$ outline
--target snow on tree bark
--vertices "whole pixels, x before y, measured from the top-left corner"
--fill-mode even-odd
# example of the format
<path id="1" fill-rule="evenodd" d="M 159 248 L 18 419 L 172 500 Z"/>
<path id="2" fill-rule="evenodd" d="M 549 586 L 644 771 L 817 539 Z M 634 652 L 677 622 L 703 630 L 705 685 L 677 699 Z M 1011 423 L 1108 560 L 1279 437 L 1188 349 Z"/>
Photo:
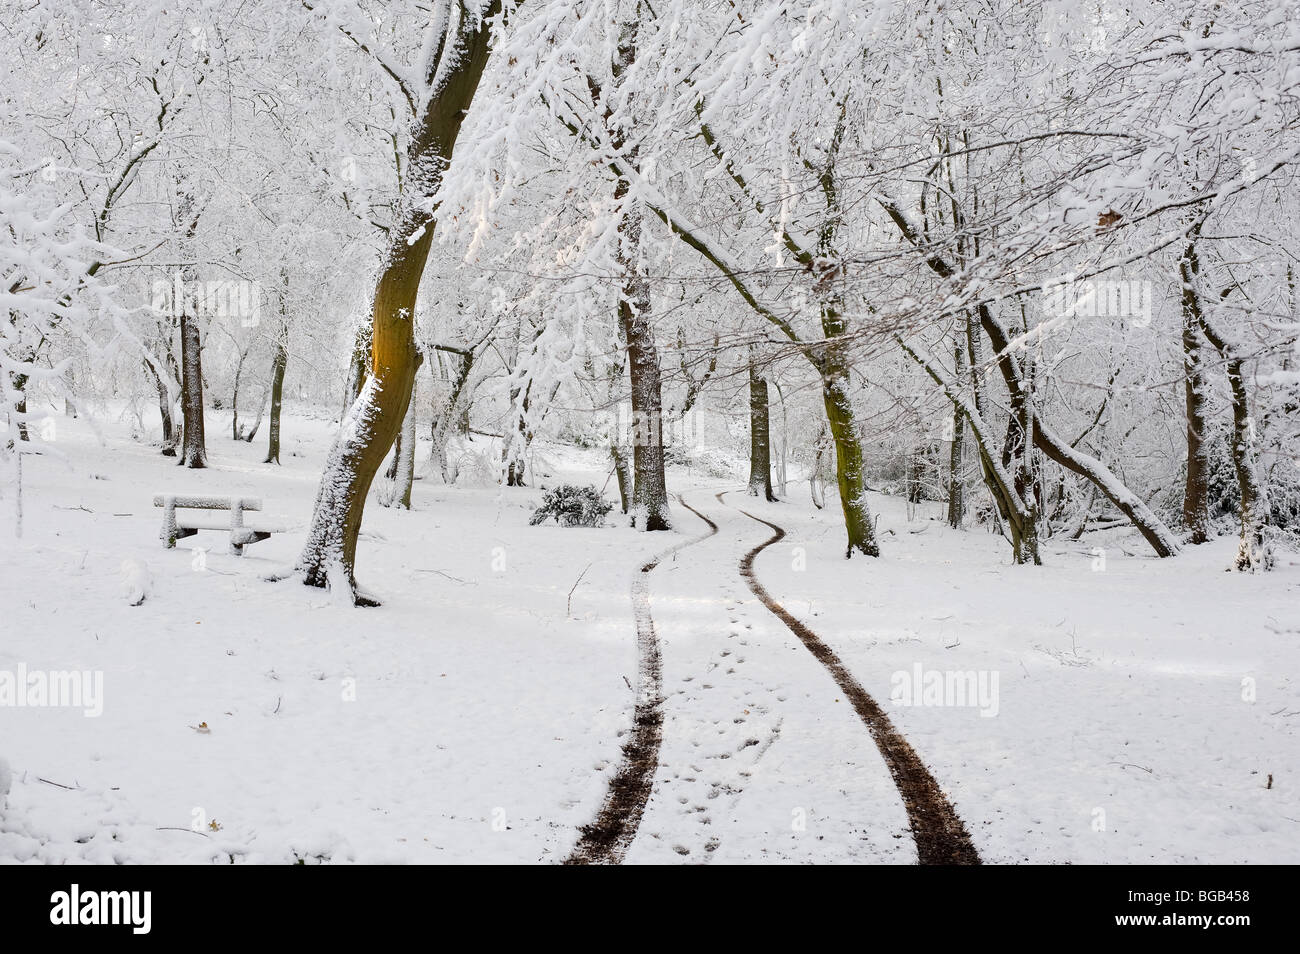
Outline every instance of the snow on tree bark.
<path id="1" fill-rule="evenodd" d="M 489 58 L 490 22 L 501 10 L 500 0 L 485 3 L 458 0 L 431 22 L 427 61 L 421 67 L 422 94 L 415 106 L 407 150 L 407 182 L 372 300 L 370 372 L 330 452 L 322 477 L 308 539 L 295 567 L 307 585 L 334 589 L 345 599 L 361 605 L 375 602 L 358 594 L 355 581 L 356 549 L 367 495 L 376 474 L 402 426 L 411 393 L 417 353 L 413 322 L 420 281 L 433 237 L 435 211 L 430 200 L 438 192 L 460 130 Z"/>
<path id="2" fill-rule="evenodd" d="M 748 493 L 753 496 L 760 496 L 769 501 L 776 499 L 772 489 L 770 437 L 770 418 L 768 382 L 761 374 L 751 355 L 748 365 L 750 422 L 750 475 L 748 485 Z"/>

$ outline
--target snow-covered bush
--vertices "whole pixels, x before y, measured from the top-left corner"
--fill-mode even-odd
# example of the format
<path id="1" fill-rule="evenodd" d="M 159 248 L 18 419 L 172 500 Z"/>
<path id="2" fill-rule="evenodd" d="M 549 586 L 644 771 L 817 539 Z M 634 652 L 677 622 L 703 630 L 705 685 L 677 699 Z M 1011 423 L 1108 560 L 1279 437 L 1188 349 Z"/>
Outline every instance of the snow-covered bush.
<path id="1" fill-rule="evenodd" d="M 538 525 L 552 518 L 561 526 L 599 527 L 603 525 L 605 517 L 613 507 L 612 503 L 606 501 L 594 486 L 579 487 L 575 485 L 566 484 L 545 491 L 542 505 L 535 511 L 530 519 L 530 525 Z"/>

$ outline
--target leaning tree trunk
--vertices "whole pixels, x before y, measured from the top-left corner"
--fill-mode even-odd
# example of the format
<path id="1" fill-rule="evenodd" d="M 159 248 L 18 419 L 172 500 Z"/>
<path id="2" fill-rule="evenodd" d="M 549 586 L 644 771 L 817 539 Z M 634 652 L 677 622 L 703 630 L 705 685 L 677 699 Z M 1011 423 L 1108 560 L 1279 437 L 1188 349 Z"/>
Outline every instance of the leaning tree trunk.
<path id="1" fill-rule="evenodd" d="M 173 396 L 170 388 L 149 361 L 145 360 L 143 364 L 148 377 L 153 381 L 157 395 L 162 429 L 162 444 L 161 455 L 171 457 L 176 456 L 176 448 L 179 436 L 173 417 Z"/>
<path id="2" fill-rule="evenodd" d="M 1188 543 L 1201 544 L 1208 541 L 1210 534 L 1210 519 L 1208 495 L 1209 467 L 1207 437 L 1207 410 L 1209 386 L 1206 375 L 1202 341 L 1200 301 L 1194 283 L 1199 266 L 1194 243 L 1188 245 L 1179 264 L 1182 287 L 1182 337 L 1185 383 L 1186 439 L 1186 470 L 1182 511 L 1184 527 L 1189 531 Z"/>
<path id="3" fill-rule="evenodd" d="M 895 335 L 895 339 L 903 349 L 939 385 L 955 408 L 969 423 L 980 457 L 986 481 L 1002 515 L 1011 530 L 1014 562 L 1018 564 L 1040 563 L 1034 526 L 1036 515 L 1032 504 L 1023 497 L 1019 489 L 1021 482 L 993 457 L 990 448 L 990 433 L 978 408 L 978 396 L 973 401 L 964 394 L 961 382 L 952 378 L 920 347 L 910 344 L 900 335 Z"/>
<path id="4" fill-rule="evenodd" d="M 1178 542 L 1161 520 L 1100 461 L 1072 447 L 1034 414 L 1032 441 L 1052 461 L 1092 482 L 1134 525 L 1156 553 L 1162 557 L 1175 556 L 1179 551 Z M 1009 394 L 1014 400 L 1027 386 L 1011 348 L 1011 339 L 998 318 L 985 303 L 976 308 L 980 324 L 998 356 L 997 362 Z M 943 279 L 952 279 L 956 273 L 950 264 L 938 254 L 927 249 L 916 230 L 895 202 L 881 198 L 880 203 L 906 240 L 924 255 L 927 266 Z"/>
<path id="5" fill-rule="evenodd" d="M 442 55 L 430 58 L 431 74 L 422 78 L 429 87 L 411 127 L 407 156 L 408 180 L 373 297 L 370 375 L 342 424 L 326 464 L 307 541 L 296 567 L 307 585 L 344 588 L 354 602 L 373 605 L 373 601 L 357 595 L 355 580 L 356 549 L 366 498 L 374 478 L 402 425 L 411 393 L 417 353 L 413 329 L 419 285 L 435 229 L 434 211 L 426 200 L 438 191 L 461 127 L 489 57 L 490 24 L 500 10 L 500 0 L 492 0 L 482 12 L 465 9 L 469 0 L 459 0 L 462 10 L 450 19 L 440 42 Z"/>
<path id="6" fill-rule="evenodd" d="M 1238 483 L 1241 536 L 1235 567 L 1239 570 L 1272 569 L 1273 557 L 1266 534 L 1270 516 L 1265 490 L 1259 478 L 1254 447 L 1255 438 L 1242 359 L 1239 351 L 1210 317 L 1201 311 L 1201 326 L 1210 342 L 1224 358 L 1232 401 L 1233 431 L 1231 452 Z"/>
<path id="7" fill-rule="evenodd" d="M 771 476 L 770 417 L 768 384 L 765 378 L 761 376 L 751 354 L 748 367 L 750 399 L 750 434 L 751 438 L 750 473 L 748 493 L 753 496 L 761 496 L 770 501 L 774 501 Z"/>

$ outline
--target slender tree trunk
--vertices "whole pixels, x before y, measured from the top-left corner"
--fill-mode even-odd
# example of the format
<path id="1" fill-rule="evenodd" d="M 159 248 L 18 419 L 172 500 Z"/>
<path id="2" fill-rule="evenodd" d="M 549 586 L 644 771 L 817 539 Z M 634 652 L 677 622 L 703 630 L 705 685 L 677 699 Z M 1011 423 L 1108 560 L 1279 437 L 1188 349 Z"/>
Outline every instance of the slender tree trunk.
<path id="1" fill-rule="evenodd" d="M 281 434 L 281 420 L 283 388 L 288 356 L 285 340 L 285 334 L 283 330 L 277 339 L 271 378 L 269 435 L 267 456 L 264 462 L 280 464 Z"/>
<path id="2" fill-rule="evenodd" d="M 371 366 L 371 326 L 368 321 L 358 330 L 353 343 L 345 389 L 342 412 L 344 418 L 360 395 Z"/>
<path id="3" fill-rule="evenodd" d="M 629 475 L 626 451 L 616 435 L 610 444 L 610 452 L 614 465 L 620 500 L 621 511 L 626 515 L 629 511 Z"/>
<path id="4" fill-rule="evenodd" d="M 954 529 L 960 529 L 965 515 L 964 486 L 962 477 L 965 439 L 965 417 L 960 408 L 954 407 L 952 421 L 952 439 L 949 456 L 948 503 L 948 524 Z M 963 339 L 965 335 L 958 335 L 955 340 L 953 352 L 954 356 L 955 376 L 958 383 L 965 375 L 965 356 L 967 345 Z"/>
<path id="5" fill-rule="evenodd" d="M 774 501 L 771 478 L 770 419 L 768 383 L 760 373 L 751 355 L 748 367 L 750 404 L 750 434 L 751 438 L 750 473 L 748 493 L 754 496 L 761 496 L 770 501 Z"/>
<path id="6" fill-rule="evenodd" d="M 894 336 L 904 351 L 920 365 L 941 388 L 970 424 L 989 488 L 1011 533 L 1013 558 L 1016 564 L 1040 564 L 1035 527 L 1037 514 L 1031 501 L 1025 499 L 1020 488 L 1026 485 L 991 455 L 989 430 L 975 404 L 962 393 L 961 383 L 949 377 L 928 354 L 918 347 L 907 343 L 901 336 Z"/>
<path id="7" fill-rule="evenodd" d="M 418 388 L 418 368 L 413 374 L 412 392 L 404 418 L 402 428 L 394 450 L 394 506 L 410 511 L 414 477 L 414 461 L 417 442 L 416 429 L 418 404 L 415 398 Z"/>
<path id="8" fill-rule="evenodd" d="M 142 362 L 147 376 L 152 380 L 157 394 L 162 430 L 162 455 L 172 457 L 176 456 L 177 435 L 172 413 L 173 403 L 171 390 L 159 375 L 150 362 L 146 360 Z"/>
<path id="9" fill-rule="evenodd" d="M 407 154 L 408 184 L 382 265 L 372 303 L 371 372 L 343 424 L 326 464 L 306 545 L 297 565 L 307 585 L 344 588 L 355 602 L 374 603 L 356 594 L 355 575 L 356 548 L 368 491 L 403 422 L 410 397 L 417 353 L 413 330 L 418 290 L 434 231 L 434 213 L 425 200 L 438 189 L 489 56 L 490 25 L 500 10 L 500 0 L 493 0 L 481 14 L 464 7 L 448 23 L 432 75 L 422 79 L 431 85 L 412 124 Z"/>
<path id="10" fill-rule="evenodd" d="M 243 368 L 247 355 L 247 350 L 241 350 L 236 366 L 232 387 L 232 394 L 230 403 L 232 415 L 232 440 L 237 441 L 244 439 L 239 427 L 238 408 L 238 401 Z"/>
<path id="11" fill-rule="evenodd" d="M 1264 487 L 1259 478 L 1254 446 L 1255 436 L 1242 358 L 1238 350 L 1207 313 L 1201 311 L 1201 326 L 1208 340 L 1224 358 L 1232 402 L 1233 429 L 1231 452 L 1238 484 L 1241 537 L 1237 556 L 1234 565 L 1239 570 L 1272 569 L 1274 560 L 1266 529 L 1270 519 L 1269 507 Z"/>
<path id="12" fill-rule="evenodd" d="M 826 448 L 826 425 L 822 424 L 814 445 L 815 449 L 814 459 L 809 476 L 810 494 L 811 501 L 814 507 L 819 510 L 824 509 L 824 489 L 822 485 L 822 463 Z"/>
<path id="13" fill-rule="evenodd" d="M 787 493 L 789 434 L 787 412 L 783 392 L 778 381 L 774 377 L 770 383 L 775 387 L 780 402 L 781 412 L 780 445 L 774 457 L 775 486 L 774 490 L 778 497 L 785 497 Z"/>
<path id="14" fill-rule="evenodd" d="M 1179 553 L 1178 542 L 1163 522 L 1100 461 L 1072 447 L 1034 415 L 1032 430 L 1032 443 L 1039 447 L 1049 459 L 1091 481 L 1130 520 L 1159 556 L 1168 557 Z M 976 308 L 980 324 L 998 356 L 998 366 L 1012 400 L 1026 388 L 1017 360 L 1011 350 L 1011 340 L 1004 327 L 988 306 L 981 304 Z M 907 240 L 920 251 L 923 247 L 915 230 L 895 203 L 890 200 L 882 200 L 882 206 Z M 943 279 L 955 275 L 950 265 L 938 255 L 926 252 L 926 264 Z"/>
<path id="15" fill-rule="evenodd" d="M 418 414 L 416 395 L 418 391 L 418 372 L 423 356 L 417 353 L 417 366 L 412 375 L 412 389 L 402 426 L 394 443 L 392 456 L 386 477 L 391 483 L 391 492 L 385 505 L 411 510 L 411 497 L 414 478 L 414 458 L 417 447 L 416 427 Z"/>
<path id="16" fill-rule="evenodd" d="M 1199 268 L 1194 242 L 1187 246 L 1179 265 L 1182 288 L 1182 338 L 1185 379 L 1186 447 L 1186 471 L 1182 512 L 1184 526 L 1189 532 L 1188 543 L 1204 544 L 1210 538 L 1210 520 L 1208 494 L 1207 410 L 1209 387 L 1205 371 L 1200 314 L 1201 307 L 1194 281 Z"/>

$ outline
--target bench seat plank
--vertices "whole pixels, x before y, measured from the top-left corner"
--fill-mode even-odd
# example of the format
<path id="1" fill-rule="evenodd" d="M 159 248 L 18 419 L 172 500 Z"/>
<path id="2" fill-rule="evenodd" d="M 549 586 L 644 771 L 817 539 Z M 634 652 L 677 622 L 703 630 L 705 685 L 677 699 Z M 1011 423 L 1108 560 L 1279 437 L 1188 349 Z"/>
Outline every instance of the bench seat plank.
<path id="1" fill-rule="evenodd" d="M 262 498 L 195 495 L 178 495 L 156 494 L 153 499 L 153 506 L 161 507 L 171 506 L 178 509 L 231 510 L 235 501 L 239 501 L 241 509 L 247 511 L 260 511 L 262 507 Z"/>

